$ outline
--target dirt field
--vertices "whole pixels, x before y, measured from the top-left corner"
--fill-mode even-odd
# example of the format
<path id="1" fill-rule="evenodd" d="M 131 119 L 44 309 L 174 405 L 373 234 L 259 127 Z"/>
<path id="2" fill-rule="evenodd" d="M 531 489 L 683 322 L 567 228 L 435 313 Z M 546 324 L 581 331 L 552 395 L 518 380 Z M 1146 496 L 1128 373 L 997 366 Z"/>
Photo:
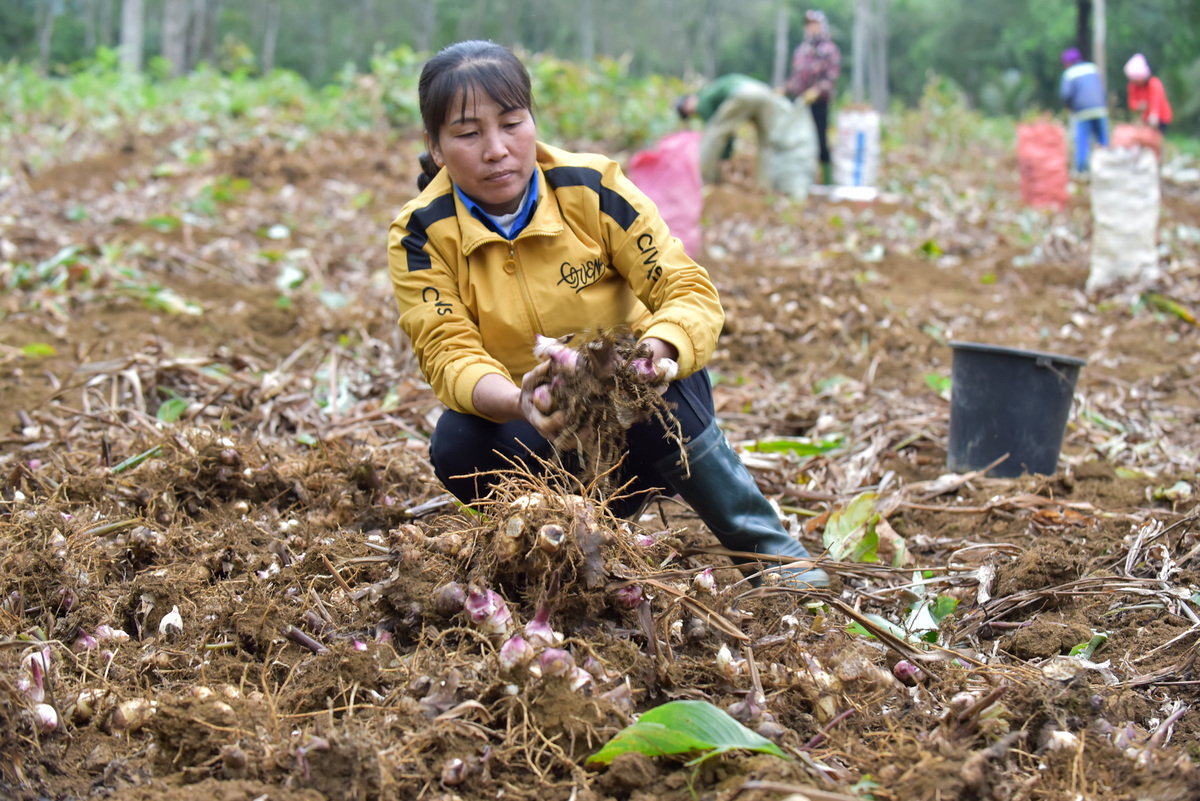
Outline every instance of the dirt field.
<path id="1" fill-rule="evenodd" d="M 829 593 L 750 588 L 725 557 L 696 551 L 717 543 L 683 503 L 665 498 L 632 526 L 512 475 L 509 492 L 479 518 L 448 505 L 426 459 L 428 434 L 439 410 L 397 329 L 385 253 L 385 228 L 415 187 L 417 140 L 366 134 L 318 137 L 293 148 L 265 134 L 203 149 L 200 130 L 141 137 L 80 161 L 0 179 L 0 266 L 9 289 L 0 299 L 0 725 L 0 795 L 25 799 L 710 799 L 1187 799 L 1200 797 L 1198 718 L 1196 458 L 1200 442 L 1200 334 L 1185 312 L 1200 309 L 1200 185 L 1163 182 L 1163 282 L 1087 296 L 1089 221 L 1086 183 L 1061 214 L 1020 208 L 1013 155 L 980 147 L 947 153 L 917 141 L 888 155 L 888 194 L 871 205 L 814 198 L 802 207 L 755 194 L 742 156 L 705 202 L 705 261 L 722 293 L 729 319 L 712 370 L 721 424 L 811 552 L 854 498 L 872 492 L 882 562 L 832 562 Z M 1026 348 L 1085 358 L 1057 472 L 1009 479 L 946 472 L 952 339 Z M 625 755 L 605 769 L 584 762 L 637 714 L 673 699 L 709 700 L 780 744 L 789 759 L 737 751 L 688 767 L 679 759 Z M 551 625 L 587 680 L 502 666 L 497 637 L 472 625 L 446 584 L 498 591 L 521 627 L 548 597 Z M 572 548 L 506 557 L 497 543 L 522 508 L 528 528 L 558 523 L 580 538 Z M 757 439 L 804 436 L 840 446 L 805 458 L 748 449 Z M 57 729 L 37 731 L 30 680 L 41 664 Z M 923 639 L 913 610 L 935 600 L 954 609 Z M 893 677 L 901 660 L 918 668 L 911 686 Z M 709 564 L 718 567 L 712 592 L 693 580 Z M 580 548 L 597 531 L 598 563 Z M 638 587 L 645 602 L 626 607 L 627 587 Z M 1099 645 L 1086 659 L 1068 654 L 1091 641 Z M 1149 290 L 1180 305 L 1146 303 Z"/>

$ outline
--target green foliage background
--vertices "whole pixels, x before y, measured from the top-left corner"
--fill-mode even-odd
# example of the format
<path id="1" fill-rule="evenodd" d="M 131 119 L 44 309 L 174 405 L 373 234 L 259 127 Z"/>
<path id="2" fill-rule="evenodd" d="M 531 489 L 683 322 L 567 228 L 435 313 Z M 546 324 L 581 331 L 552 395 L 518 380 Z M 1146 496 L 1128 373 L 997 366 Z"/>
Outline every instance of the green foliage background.
<path id="1" fill-rule="evenodd" d="M 15 164 L 14 149 L 29 136 L 41 143 L 35 151 L 21 149 L 21 158 L 34 170 L 67 156 L 66 148 L 82 144 L 72 134 L 82 128 L 103 139 L 114 140 L 133 130 L 149 135 L 178 128 L 187 133 L 175 142 L 176 156 L 185 162 L 202 161 L 216 148 L 251 139 L 282 141 L 289 148 L 297 147 L 316 132 L 333 129 L 407 129 L 420 125 L 416 85 L 424 57 L 406 46 L 375 55 L 365 73 L 348 64 L 335 81 L 317 89 L 293 71 L 278 70 L 261 77 L 238 71 L 229 74 L 205 66 L 181 78 L 167 78 L 164 66 L 156 62 L 142 75 L 121 71 L 115 52 L 101 47 L 94 59 L 71 73 L 47 78 L 30 65 L 13 61 L 0 65 L 0 164 Z M 603 142 L 608 150 L 630 150 L 649 143 L 679 126 L 671 104 L 687 87 L 679 78 L 630 75 L 627 62 L 600 57 L 587 66 L 546 55 L 521 53 L 532 79 L 540 139 L 572 148 L 588 142 Z"/>
<path id="2" fill-rule="evenodd" d="M 484 37 L 553 59 L 553 70 L 535 65 L 543 90 L 553 95 L 562 83 L 585 77 L 567 62 L 580 60 L 587 47 L 603 60 L 586 74 L 596 105 L 605 101 L 612 84 L 666 74 L 696 84 L 706 73 L 743 72 L 768 80 L 772 70 L 776 14 L 782 6 L 789 18 L 789 49 L 799 41 L 804 11 L 812 5 L 825 9 L 844 55 L 843 98 L 849 86 L 849 55 L 855 0 L 497 0 L 282 0 L 275 67 L 293 72 L 315 87 L 344 85 L 348 74 L 372 73 L 385 77 L 378 59 L 406 47 L 415 53 L 469 37 Z M 995 114 L 1022 114 L 1035 107 L 1057 109 L 1060 51 L 1074 42 L 1077 0 L 890 0 L 888 56 L 891 91 L 897 101 L 911 107 L 917 105 L 932 72 L 961 86 L 969 103 Z M 1177 112 L 1176 128 L 1200 133 L 1200 3 L 1195 0 L 1119 0 L 1107 3 L 1108 75 L 1114 109 L 1124 107 L 1123 63 L 1133 52 L 1143 52 L 1164 82 Z M 86 42 L 97 37 L 82 21 L 98 7 L 97 0 L 7 0 L 0 4 L 0 61 L 37 62 L 36 20 L 39 8 L 57 9 L 50 51 L 51 71 L 58 75 L 90 69 L 97 53 Z M 217 22 L 218 60 L 222 69 L 254 68 L 263 33 L 263 0 L 220 0 Z M 146 0 L 146 56 L 160 52 L 163 0 Z M 646 110 L 619 107 L 618 116 L 603 120 L 613 126 L 642 123 Z M 120 0 L 111 0 L 107 31 L 114 37 L 119 29 Z M 575 136 L 584 120 L 562 120 L 563 136 Z"/>

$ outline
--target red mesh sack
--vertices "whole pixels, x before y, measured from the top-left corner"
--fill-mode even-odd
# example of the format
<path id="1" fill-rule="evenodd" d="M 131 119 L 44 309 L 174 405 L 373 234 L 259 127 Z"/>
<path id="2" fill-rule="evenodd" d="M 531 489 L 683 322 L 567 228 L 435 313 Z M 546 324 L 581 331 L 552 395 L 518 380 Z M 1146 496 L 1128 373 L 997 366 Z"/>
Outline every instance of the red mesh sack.
<path id="1" fill-rule="evenodd" d="M 701 249 L 701 229 L 700 222 L 703 204 L 702 184 L 699 166 L 700 132 L 688 130 L 667 135 L 653 148 L 637 152 L 631 159 L 627 172 L 630 180 L 653 201 L 674 236 L 680 239 L 688 256 L 695 258 Z"/>
<path id="2" fill-rule="evenodd" d="M 1144 125 L 1126 124 L 1119 124 L 1114 127 L 1110 140 L 1110 146 L 1116 148 L 1128 148 L 1145 147 L 1153 151 L 1157 159 L 1161 160 L 1162 133 L 1156 128 Z"/>
<path id="3" fill-rule="evenodd" d="M 1052 121 L 1017 125 L 1017 154 L 1019 167 L 1022 199 L 1026 205 L 1062 209 L 1068 202 L 1068 157 L 1066 137 L 1062 127 Z"/>

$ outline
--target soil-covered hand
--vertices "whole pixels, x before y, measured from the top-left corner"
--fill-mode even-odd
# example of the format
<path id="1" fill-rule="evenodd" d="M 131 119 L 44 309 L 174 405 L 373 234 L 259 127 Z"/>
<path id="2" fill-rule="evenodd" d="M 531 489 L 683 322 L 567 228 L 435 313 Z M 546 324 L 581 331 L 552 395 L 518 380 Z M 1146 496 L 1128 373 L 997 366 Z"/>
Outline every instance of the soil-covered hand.
<path id="1" fill-rule="evenodd" d="M 639 357 L 630 361 L 628 365 L 628 374 L 639 383 L 648 385 L 660 395 L 665 393 L 670 383 L 678 373 L 678 365 L 673 359 L 665 358 Z"/>
<path id="2" fill-rule="evenodd" d="M 636 382 L 650 386 L 661 396 L 678 373 L 678 364 L 675 360 L 678 354 L 674 346 L 661 339 L 649 337 L 640 343 L 650 352 L 647 356 L 644 352 L 635 354 L 629 361 L 625 372 Z"/>
<path id="3" fill-rule="evenodd" d="M 657 416 L 669 432 L 678 427 L 662 396 L 677 373 L 677 348 L 668 342 L 651 336 L 639 341 L 626 326 L 592 332 L 581 332 L 556 339 L 538 337 L 533 353 L 542 363 L 525 376 L 522 392 L 524 416 L 543 433 L 558 430 L 552 442 L 559 451 L 580 449 L 583 463 L 587 464 L 587 481 L 606 474 L 624 455 L 626 431 L 636 422 Z"/>
<path id="4" fill-rule="evenodd" d="M 555 409 L 547 379 L 555 362 L 547 360 L 526 373 L 522 380 L 520 399 L 520 408 L 525 419 L 547 440 L 554 441 L 561 431 L 565 422 L 565 413 L 559 409 Z"/>
<path id="5" fill-rule="evenodd" d="M 818 99 L 820 95 L 820 91 L 816 87 L 811 87 L 804 92 L 802 96 L 804 100 L 804 102 L 810 105 Z"/>
<path id="6" fill-rule="evenodd" d="M 537 335 L 533 352 L 535 357 L 555 366 L 556 371 L 570 373 L 580 369 L 581 362 L 580 354 L 564 342 L 553 338 Z"/>

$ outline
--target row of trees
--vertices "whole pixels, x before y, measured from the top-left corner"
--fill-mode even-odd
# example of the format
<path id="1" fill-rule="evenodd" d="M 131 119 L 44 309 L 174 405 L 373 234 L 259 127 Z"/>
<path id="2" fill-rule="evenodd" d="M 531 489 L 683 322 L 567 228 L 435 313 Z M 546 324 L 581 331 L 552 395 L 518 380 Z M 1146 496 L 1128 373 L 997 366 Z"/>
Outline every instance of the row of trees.
<path id="1" fill-rule="evenodd" d="M 698 78 L 736 70 L 777 81 L 801 35 L 804 10 L 815 5 L 824 9 L 846 57 L 844 86 L 878 102 L 886 91 L 907 104 L 915 102 L 931 70 L 954 80 L 973 98 L 998 112 L 1019 113 L 1033 104 L 1056 109 L 1060 51 L 1081 39 L 1080 24 L 1088 24 L 1090 0 L 652 0 L 289 0 L 4 0 L 0 5 L 0 58 L 39 61 L 51 72 L 87 58 L 98 46 L 118 47 L 131 67 L 140 68 L 144 55 L 164 57 L 174 72 L 189 71 L 202 61 L 227 67 L 290 68 L 317 85 L 333 80 L 346 63 L 365 68 L 373 52 L 405 44 L 423 52 L 465 37 L 481 37 L 570 59 L 627 58 L 633 74 L 657 73 Z M 1200 3 L 1195 0 L 1119 0 L 1107 3 L 1107 77 L 1119 102 L 1124 84 L 1121 68 L 1131 53 L 1142 51 L 1165 82 L 1185 126 L 1200 121 Z"/>

